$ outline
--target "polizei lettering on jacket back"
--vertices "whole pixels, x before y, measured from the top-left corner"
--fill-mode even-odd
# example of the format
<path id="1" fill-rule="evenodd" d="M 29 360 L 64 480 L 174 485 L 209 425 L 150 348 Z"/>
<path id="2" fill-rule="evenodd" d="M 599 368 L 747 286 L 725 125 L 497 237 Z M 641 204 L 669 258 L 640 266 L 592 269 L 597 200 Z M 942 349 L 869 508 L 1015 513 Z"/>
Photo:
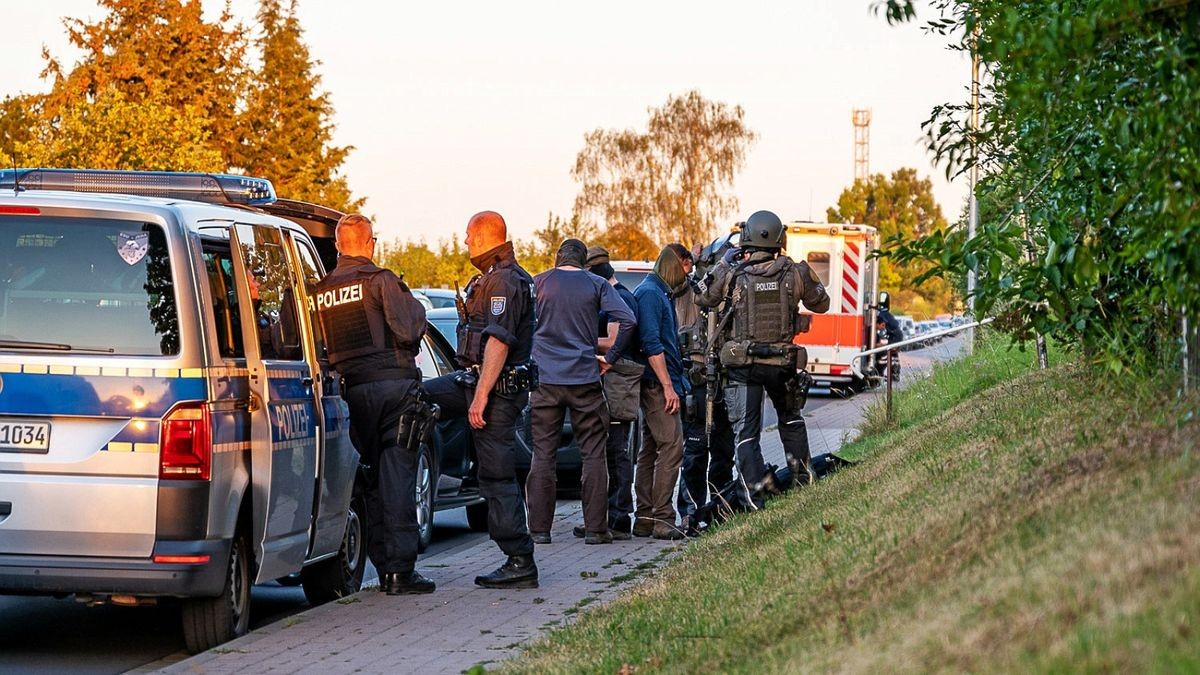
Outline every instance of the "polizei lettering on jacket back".
<path id="1" fill-rule="evenodd" d="M 355 302 L 361 302 L 363 299 L 363 292 L 362 283 L 358 283 L 353 285 L 332 289 L 319 293 L 317 297 L 318 309 L 327 309 L 348 303 Z"/>
<path id="2" fill-rule="evenodd" d="M 364 275 L 327 288 L 320 287 L 316 295 L 319 314 L 324 330 L 330 360 L 335 366 L 345 360 L 389 349 L 391 345 L 387 339 L 379 312 L 370 313 L 366 311 L 364 285 L 370 283 L 372 276 Z"/>
<path id="3" fill-rule="evenodd" d="M 768 264 L 761 263 L 744 268 L 735 273 L 734 284 L 742 287 L 734 317 L 732 340 L 763 343 L 789 343 L 794 333 L 794 317 L 797 313 L 798 289 L 793 288 L 793 262 L 785 256 L 780 256 Z"/>

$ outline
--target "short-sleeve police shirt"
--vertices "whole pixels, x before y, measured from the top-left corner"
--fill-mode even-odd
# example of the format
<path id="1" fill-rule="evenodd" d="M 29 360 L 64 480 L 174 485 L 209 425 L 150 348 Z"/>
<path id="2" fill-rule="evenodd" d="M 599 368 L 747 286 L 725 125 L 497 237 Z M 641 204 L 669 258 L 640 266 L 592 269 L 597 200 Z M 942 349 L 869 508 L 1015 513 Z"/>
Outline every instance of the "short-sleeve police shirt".
<path id="1" fill-rule="evenodd" d="M 499 259 L 469 287 L 466 302 L 469 334 L 479 332 L 480 338 L 470 335 L 459 341 L 458 359 L 463 367 L 482 364 L 483 353 L 488 338 L 495 337 L 509 347 L 505 366 L 526 363 L 530 358 L 534 325 L 533 279 L 517 262 L 508 243 L 507 250 L 501 251 Z"/>

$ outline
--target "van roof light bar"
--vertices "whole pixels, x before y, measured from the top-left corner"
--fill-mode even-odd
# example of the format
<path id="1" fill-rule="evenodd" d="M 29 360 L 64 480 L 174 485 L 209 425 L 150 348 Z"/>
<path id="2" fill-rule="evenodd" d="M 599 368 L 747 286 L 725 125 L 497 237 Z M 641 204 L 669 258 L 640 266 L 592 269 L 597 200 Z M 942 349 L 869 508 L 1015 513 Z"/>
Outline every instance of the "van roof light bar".
<path id="1" fill-rule="evenodd" d="M 57 190 L 92 193 L 112 193 L 195 201 L 217 204 L 266 205 L 277 201 L 272 183 L 268 179 L 224 174 L 192 173 L 157 171 L 125 171 L 74 169 L 39 169 L 0 169 L 0 189 L 11 189 L 18 192 L 25 190 Z"/>

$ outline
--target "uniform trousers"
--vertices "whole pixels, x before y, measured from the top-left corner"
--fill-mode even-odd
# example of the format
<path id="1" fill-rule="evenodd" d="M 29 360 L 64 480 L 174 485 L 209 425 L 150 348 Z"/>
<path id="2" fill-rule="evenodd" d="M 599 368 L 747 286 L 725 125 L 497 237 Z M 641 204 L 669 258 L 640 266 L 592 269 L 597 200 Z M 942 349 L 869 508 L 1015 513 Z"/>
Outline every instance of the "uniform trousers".
<path id="1" fill-rule="evenodd" d="M 734 462 L 734 445 L 733 434 L 723 397 L 719 397 L 714 401 L 711 439 L 706 434 L 707 423 L 706 419 L 707 385 L 693 385 L 692 394 L 695 405 L 694 413 L 689 415 L 684 424 L 684 446 L 681 472 L 683 487 L 679 492 L 677 503 L 681 515 L 692 515 L 697 506 L 705 504 L 709 498 L 709 490 L 714 495 L 732 481 Z"/>
<path id="2" fill-rule="evenodd" d="M 418 547 L 418 531 L 415 501 L 415 480 L 417 453 L 399 445 L 397 439 L 400 417 L 414 409 L 418 402 L 419 384 L 413 379 L 391 379 L 358 384 L 348 387 L 343 394 L 349 408 L 351 441 L 360 454 L 360 461 L 366 468 L 366 515 L 368 556 L 380 574 L 411 572 L 414 568 Z"/>
<path id="3" fill-rule="evenodd" d="M 471 430 L 478 463 L 478 479 L 481 493 L 488 504 L 488 534 L 507 556 L 533 555 L 534 545 L 527 526 L 525 504 L 516 476 L 515 463 L 515 424 L 528 399 L 528 393 L 508 394 L 492 392 L 484 412 L 485 427 Z M 456 381 L 452 374 L 425 381 L 424 387 L 431 401 L 440 406 L 442 419 L 465 417 L 476 390 L 466 387 Z"/>
<path id="4" fill-rule="evenodd" d="M 792 367 L 754 364 L 749 366 L 728 368 L 728 384 L 725 389 L 725 400 L 734 435 L 736 461 L 739 473 L 755 506 L 762 507 L 762 495 L 756 494 L 755 485 L 763 481 L 767 471 L 760 443 L 763 397 L 764 391 L 775 407 L 779 421 L 778 428 L 785 454 L 794 479 L 806 479 L 810 464 L 810 453 L 806 426 L 801 410 L 789 410 L 787 403 L 787 382 L 796 376 Z"/>

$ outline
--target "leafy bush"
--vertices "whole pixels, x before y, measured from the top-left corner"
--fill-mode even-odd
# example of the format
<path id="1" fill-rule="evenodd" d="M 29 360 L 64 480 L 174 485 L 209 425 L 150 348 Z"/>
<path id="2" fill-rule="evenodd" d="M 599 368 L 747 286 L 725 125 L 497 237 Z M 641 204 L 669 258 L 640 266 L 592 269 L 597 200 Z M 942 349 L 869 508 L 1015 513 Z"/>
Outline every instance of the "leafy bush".
<path id="1" fill-rule="evenodd" d="M 977 268 L 976 313 L 996 313 L 1020 339 L 1035 331 L 1082 345 L 1087 356 L 1118 371 L 1156 365 L 1177 354 L 1179 318 L 1187 316 L 1194 326 L 1200 304 L 1200 116 L 1200 2 L 1117 0 L 1058 2 L 999 0 L 934 0 L 938 18 L 926 22 L 930 32 L 951 38 L 956 49 L 969 50 L 977 28 L 977 50 L 983 65 L 980 127 L 977 133 L 969 125 L 969 105 L 952 103 L 937 107 L 926 124 L 929 145 L 949 174 L 964 172 L 975 163 L 972 147 L 978 146 L 980 227 L 969 241 L 961 230 L 937 232 L 913 244 L 898 243 L 897 260 L 931 260 L 936 275 L 963 275 L 969 268 Z M 912 19 L 911 2 L 876 3 L 893 22 Z"/>

